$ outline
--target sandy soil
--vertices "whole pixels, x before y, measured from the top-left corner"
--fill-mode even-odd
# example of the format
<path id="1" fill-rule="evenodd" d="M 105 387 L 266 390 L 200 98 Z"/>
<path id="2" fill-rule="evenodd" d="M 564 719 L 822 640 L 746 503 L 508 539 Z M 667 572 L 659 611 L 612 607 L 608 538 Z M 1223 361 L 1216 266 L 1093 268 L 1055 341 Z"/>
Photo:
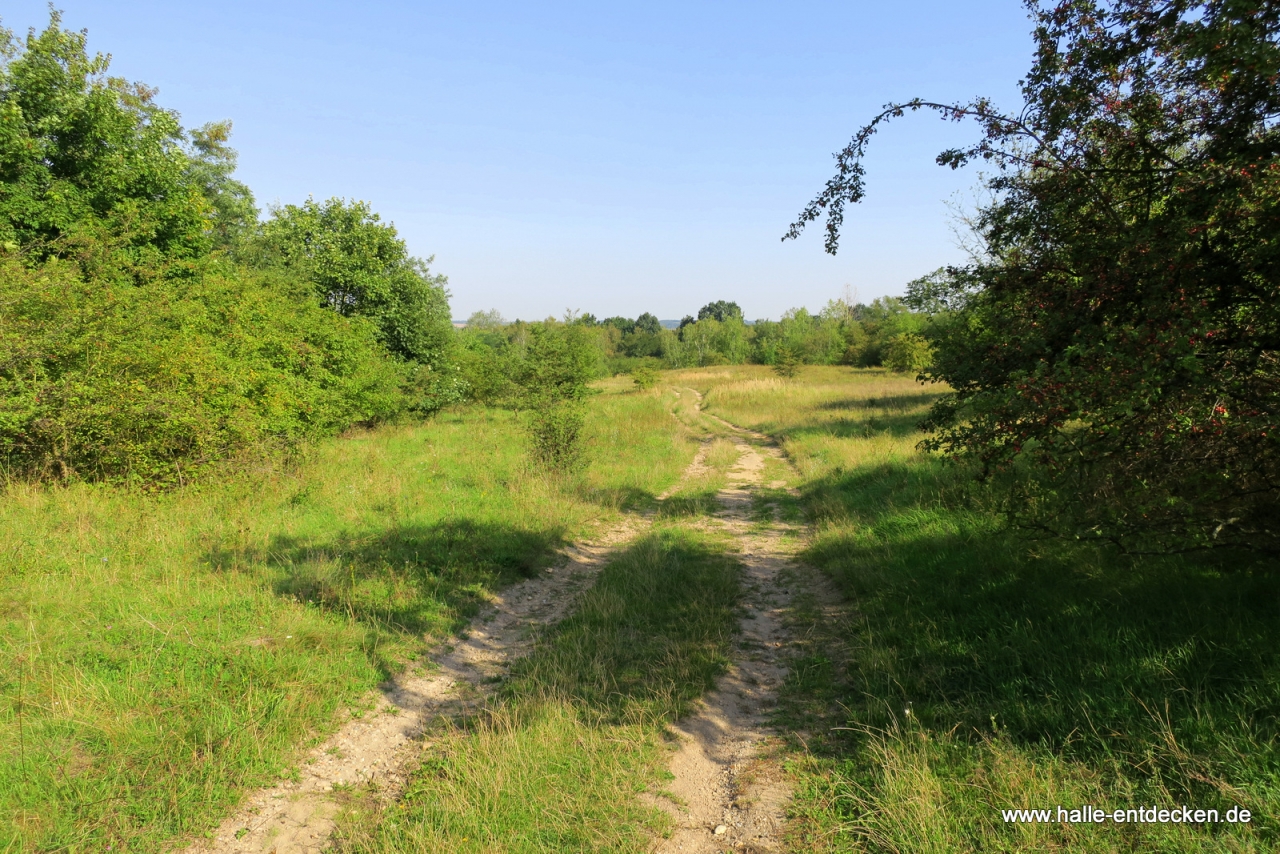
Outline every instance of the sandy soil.
<path id="1" fill-rule="evenodd" d="M 787 528 L 777 522 L 763 529 L 751 520 L 752 489 L 762 484 L 766 456 L 782 459 L 781 453 L 765 436 L 741 429 L 710 414 L 705 416 L 735 431 L 731 437 L 739 449 L 738 463 L 730 470 L 728 485 L 717 496 L 720 508 L 711 524 L 729 530 L 740 549 L 738 556 L 745 568 L 744 595 L 746 611 L 739 648 L 729 671 L 704 699 L 702 710 L 673 727 L 680 744 L 670 766 L 675 779 L 668 785 L 669 796 L 650 800 L 673 815 L 677 828 L 670 838 L 658 841 L 653 850 L 659 854 L 711 854 L 715 852 L 774 852 L 784 850 L 782 836 L 791 791 L 781 767 L 778 735 L 766 723 L 786 674 L 785 651 L 789 637 L 783 619 L 792 597 L 788 586 L 802 577 L 818 583 L 810 574 L 795 574 L 791 548 L 783 538 Z"/>
<path id="2" fill-rule="evenodd" d="M 414 752 L 411 748 L 427 724 L 438 715 L 458 715 L 487 697 L 511 661 L 529 652 L 535 629 L 561 620 L 620 543 L 630 540 L 643 526 L 643 520 L 628 519 L 590 544 L 566 550 L 567 564 L 505 589 L 481 612 L 453 646 L 441 650 L 426 669 L 395 679 L 371 699 L 373 709 L 348 723 L 304 758 L 300 782 L 284 781 L 252 795 L 237 813 L 222 822 L 213 839 L 200 841 L 187 849 L 185 854 L 300 854 L 322 851 L 332 833 L 338 808 L 333 790 L 372 783 L 390 797 L 404 785 L 403 770 Z"/>

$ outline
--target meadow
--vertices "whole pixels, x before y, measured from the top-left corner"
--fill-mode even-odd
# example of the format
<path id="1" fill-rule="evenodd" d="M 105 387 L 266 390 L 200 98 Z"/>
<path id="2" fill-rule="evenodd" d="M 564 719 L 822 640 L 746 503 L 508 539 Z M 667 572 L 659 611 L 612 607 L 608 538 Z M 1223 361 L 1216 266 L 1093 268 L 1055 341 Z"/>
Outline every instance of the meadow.
<path id="1" fill-rule="evenodd" d="M 593 464 L 581 477 L 547 477 L 530 469 L 516 415 L 476 406 L 447 412 L 424 424 L 380 427 L 320 443 L 290 465 L 230 472 L 197 487 L 156 495 L 103 486 L 37 486 L 10 482 L 0 496 L 0 851 L 159 850 L 172 839 L 209 830 L 245 792 L 290 773 L 300 751 L 356 713 L 368 691 L 464 624 L 490 593 L 557 560 L 557 547 L 590 534 L 626 509 L 643 509 L 675 481 L 694 454 L 696 436 L 670 417 L 671 395 L 630 393 L 628 382 L 611 382 L 593 399 L 588 430 Z"/>
<path id="2" fill-rule="evenodd" d="M 338 848 L 348 851 L 644 851 L 671 823 L 653 804 L 667 778 L 668 724 L 690 711 L 732 656 L 740 590 L 732 543 L 701 525 L 736 456 L 722 426 L 698 414 L 694 388 L 710 414 L 774 437 L 789 459 L 766 470 L 757 510 L 806 524 L 791 669 L 775 722 L 789 740 L 788 772 L 795 787 L 786 844 L 789 851 L 1268 851 L 1276 846 L 1280 656 L 1275 565 L 1242 553 L 1143 559 L 1010 527 L 997 488 L 968 469 L 919 452 L 917 423 L 939 390 L 883 370 L 808 366 L 788 380 L 761 366 L 732 366 L 663 373 L 658 390 L 637 393 L 624 377 L 599 382 L 588 406 L 590 465 L 580 476 L 547 476 L 531 470 L 515 414 L 474 406 L 447 411 L 425 424 L 378 427 L 319 444 L 289 466 L 233 472 L 199 487 L 153 496 L 112 487 L 7 485 L 0 507 L 0 851 L 157 850 L 208 831 L 247 791 L 293 773 L 301 752 L 355 714 L 372 688 L 457 633 L 490 594 L 557 561 L 556 549 L 634 511 L 653 524 L 612 558 L 568 619 L 544 631 L 483 710 L 430 731 L 399 801 L 351 791 L 339 823 Z M 1006 823 L 1001 809 L 1249 808 L 1249 824 Z M 702 442 L 702 466 L 680 479 Z"/>
<path id="3" fill-rule="evenodd" d="M 816 600 L 793 616 L 800 646 L 778 724 L 796 734 L 796 794 L 790 843 L 795 851 L 958 852 L 965 851 L 1265 851 L 1276 847 L 1280 806 L 1280 628 L 1273 609 L 1280 589 L 1275 563 L 1243 552 L 1177 557 L 1133 557 L 1072 541 L 1042 538 L 1008 526 L 998 491 L 971 470 L 917 452 L 917 423 L 939 390 L 884 371 L 808 367 L 787 381 L 760 367 L 730 367 L 672 374 L 667 380 L 703 391 L 709 412 L 776 437 L 801 475 L 799 506 L 813 527 L 803 558 L 828 576 L 845 600 L 837 609 Z M 1004 808 L 1079 808 L 1087 804 L 1106 810 L 1140 807 L 1249 808 L 1249 824 L 1005 823 Z"/>

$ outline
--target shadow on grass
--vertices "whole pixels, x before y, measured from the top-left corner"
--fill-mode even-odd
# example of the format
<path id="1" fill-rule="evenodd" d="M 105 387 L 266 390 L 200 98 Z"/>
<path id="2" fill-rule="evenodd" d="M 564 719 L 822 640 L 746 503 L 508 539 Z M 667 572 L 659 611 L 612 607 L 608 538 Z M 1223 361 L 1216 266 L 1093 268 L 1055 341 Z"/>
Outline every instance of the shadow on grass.
<path id="1" fill-rule="evenodd" d="M 568 701 L 593 720 L 611 723 L 665 723 L 685 714 L 728 665 L 730 645 L 737 629 L 740 566 L 717 545 L 698 532 L 669 528 L 646 534 L 609 562 L 570 616 L 548 630 L 531 655 L 516 662 L 503 695 L 508 702 Z"/>
<path id="2" fill-rule="evenodd" d="M 712 514 L 718 508 L 717 495 L 717 490 L 709 489 L 693 493 L 671 496 L 662 500 L 657 503 L 657 516 L 661 519 L 673 519 L 690 518 Z"/>
<path id="3" fill-rule="evenodd" d="M 929 731 L 975 742 L 997 735 L 1011 743 L 1131 776 L 1137 786 L 1154 780 L 1189 798 L 1221 797 L 1226 788 L 1270 790 L 1280 763 L 1280 625 L 1274 606 L 1280 599 L 1278 566 L 1244 555 L 1137 559 L 1060 540 L 1029 541 L 1002 529 L 992 516 L 973 511 L 954 475 L 929 460 L 835 475 L 810 486 L 805 497 L 820 528 L 804 558 L 827 572 L 857 605 L 859 619 L 840 630 L 848 659 L 838 664 L 818 650 L 797 668 L 791 687 L 815 701 L 842 705 L 853 727 L 891 730 L 904 723 L 904 709 Z M 842 738 L 827 744 L 836 753 L 857 754 L 857 738 Z"/>
<path id="4" fill-rule="evenodd" d="M 882 409 L 903 413 L 930 405 L 943 395 L 939 392 L 922 391 L 913 393 L 887 396 L 850 398 L 831 401 L 817 405 L 816 409 L 828 411 Z"/>
<path id="5" fill-rule="evenodd" d="M 808 436 L 833 436 L 839 438 L 866 438 L 880 434 L 887 433 L 895 437 L 905 437 L 920 434 L 920 425 L 926 414 L 919 411 L 894 415 L 869 415 L 858 417 L 825 420 L 820 423 L 788 428 L 777 431 L 778 437 L 786 439 L 793 439 Z"/>
<path id="6" fill-rule="evenodd" d="M 267 566 L 275 593 L 338 612 L 377 628 L 420 636 L 449 634 L 462 628 L 487 593 L 529 576 L 555 562 L 556 549 L 565 543 L 563 530 L 533 530 L 473 520 L 452 520 L 434 524 L 399 526 L 375 533 L 343 532 L 324 540 L 278 535 L 262 551 L 212 551 L 207 557 L 208 564 L 219 567 L 248 563 Z"/>

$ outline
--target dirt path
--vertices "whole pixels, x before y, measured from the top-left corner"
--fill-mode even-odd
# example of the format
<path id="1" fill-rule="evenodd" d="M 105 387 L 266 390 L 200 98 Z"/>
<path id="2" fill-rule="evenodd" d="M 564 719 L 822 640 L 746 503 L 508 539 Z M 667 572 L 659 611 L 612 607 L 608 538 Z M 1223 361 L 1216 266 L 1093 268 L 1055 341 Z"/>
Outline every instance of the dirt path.
<path id="1" fill-rule="evenodd" d="M 632 516 L 590 544 L 567 550 L 568 564 L 505 589 L 471 624 L 456 643 L 433 657 L 430 668 L 398 677 L 373 698 L 373 709 L 351 721 L 307 755 L 300 767 L 300 778 L 255 793 L 207 839 L 189 846 L 183 854 L 310 854 L 326 849 L 340 808 L 334 790 L 372 784 L 392 798 L 406 783 L 403 775 L 418 737 L 434 718 L 459 714 L 489 697 L 512 661 L 529 652 L 536 630 L 564 618 L 618 546 L 636 537 L 650 520 Z M 720 510 L 703 524 L 731 531 L 745 569 L 745 609 L 740 646 L 731 669 L 705 699 L 702 710 L 673 727 L 682 743 L 672 761 L 671 798 L 652 799 L 674 816 L 678 827 L 672 838 L 658 842 L 656 852 L 781 851 L 780 835 L 790 794 L 772 746 L 777 737 L 765 723 L 786 672 L 782 654 L 787 637 L 782 618 L 791 596 L 778 574 L 792 565 L 781 525 L 761 526 L 751 521 L 752 489 L 761 485 L 766 456 L 782 457 L 766 438 L 700 412 L 729 429 L 740 456 L 718 496 Z M 682 483 L 706 473 L 707 439 L 681 478 Z M 702 395 L 686 389 L 693 396 L 700 411 Z"/>
<path id="2" fill-rule="evenodd" d="M 681 743 L 670 767 L 675 779 L 667 786 L 673 798 L 653 800 L 671 814 L 678 824 L 675 833 L 655 846 L 657 854 L 709 854 L 722 851 L 767 852 L 784 851 L 781 837 L 790 790 L 780 766 L 777 735 L 766 722 L 786 673 L 784 654 L 788 635 L 782 618 L 792 598 L 783 576 L 795 583 L 792 551 L 784 540 L 785 527 L 777 523 L 763 527 L 752 520 L 752 490 L 762 485 L 766 456 L 782 459 L 781 453 L 765 436 L 738 428 L 714 416 L 703 415 L 732 430 L 731 439 L 739 449 L 739 460 L 729 473 L 729 483 L 717 496 L 720 508 L 710 524 L 730 531 L 740 548 L 739 557 L 745 569 L 744 599 L 747 615 L 743 620 L 740 647 L 729 671 L 705 698 L 702 710 L 673 727 Z"/>
<path id="3" fill-rule="evenodd" d="M 394 795 L 405 783 L 401 773 L 412 752 L 412 745 L 428 722 L 440 715 L 456 715 L 487 698 L 508 665 L 531 649 L 535 629 L 561 620 L 619 544 L 632 539 L 645 522 L 630 518 L 590 544 L 567 550 L 568 564 L 505 589 L 473 621 L 456 644 L 434 657 L 430 669 L 397 678 L 380 692 L 371 711 L 349 722 L 303 759 L 300 781 L 285 781 L 252 795 L 240 809 L 220 825 L 213 838 L 189 846 L 185 854 L 304 854 L 324 849 L 335 827 L 334 820 L 339 808 L 333 790 L 372 782 L 385 794 Z"/>

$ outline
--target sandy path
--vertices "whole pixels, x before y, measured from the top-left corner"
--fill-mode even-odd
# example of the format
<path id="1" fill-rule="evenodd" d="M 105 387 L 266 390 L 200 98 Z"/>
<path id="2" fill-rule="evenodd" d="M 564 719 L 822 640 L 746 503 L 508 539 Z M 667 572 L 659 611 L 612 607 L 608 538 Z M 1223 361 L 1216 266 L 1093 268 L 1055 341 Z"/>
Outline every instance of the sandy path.
<path id="1" fill-rule="evenodd" d="M 373 698 L 373 709 L 351 721 L 307 755 L 300 768 L 301 778 L 256 792 L 207 839 L 191 845 L 183 854 L 310 854 L 327 849 L 339 808 L 334 788 L 374 784 L 384 795 L 393 796 L 405 785 L 404 773 L 417 739 L 434 718 L 456 715 L 486 700 L 511 662 L 530 651 L 536 629 L 560 621 L 618 547 L 645 529 L 649 520 L 632 516 L 592 543 L 567 550 L 567 565 L 507 588 L 475 618 L 456 644 L 433 657 L 429 668 L 398 677 Z M 721 509 L 705 525 L 730 530 L 740 549 L 738 556 L 745 568 L 743 633 L 732 667 L 704 699 L 702 710 L 672 727 L 682 743 L 672 760 L 673 781 L 667 787 L 673 798 L 653 798 L 653 802 L 672 813 L 678 827 L 671 838 L 656 843 L 656 852 L 782 851 L 780 837 L 790 793 L 772 745 L 777 739 L 765 722 L 786 673 L 783 652 L 788 637 L 781 618 L 791 599 L 778 574 L 792 565 L 782 526 L 775 524 L 763 530 L 751 520 L 752 489 L 761 485 L 766 456 L 782 457 L 767 438 L 706 414 L 701 415 L 732 429 L 739 456 L 717 498 Z M 706 473 L 707 439 L 681 478 L 683 482 Z M 695 397 L 700 410 L 701 394 L 687 389 Z"/>
<path id="2" fill-rule="evenodd" d="M 333 832 L 338 806 L 333 795 L 334 788 L 374 783 L 382 792 L 393 796 L 404 784 L 403 771 L 416 739 L 433 717 L 458 714 L 490 695 L 511 661 L 529 652 L 536 628 L 560 621 L 619 544 L 631 539 L 644 526 L 644 520 L 628 519 L 592 543 L 567 550 L 568 564 L 504 589 L 474 620 L 454 645 L 433 657 L 429 670 L 403 675 L 381 689 L 371 711 L 349 722 L 303 759 L 300 782 L 284 781 L 252 795 L 238 811 L 220 824 L 213 839 L 196 842 L 185 854 L 300 854 L 322 851 Z"/>
<path id="3" fill-rule="evenodd" d="M 740 429 L 714 416 L 705 416 L 735 431 L 730 438 L 738 448 L 740 458 L 729 473 L 728 485 L 716 495 L 721 508 L 709 524 L 730 531 L 740 548 L 738 556 L 744 567 L 744 616 L 740 645 L 728 673 L 720 679 L 715 690 L 705 697 L 701 711 L 673 726 L 681 744 L 670 766 L 675 778 L 667 787 L 673 798 L 652 800 L 671 814 L 678 825 L 672 836 L 654 846 L 657 854 L 710 854 L 717 851 L 772 852 L 784 850 L 781 837 L 790 790 L 777 755 L 778 737 L 766 722 L 787 671 L 783 652 L 789 638 L 782 618 L 791 601 L 791 593 L 780 576 L 793 567 L 791 551 L 783 537 L 786 528 L 776 523 L 763 529 L 751 520 L 752 489 L 762 484 L 766 456 L 782 459 L 781 453 L 765 436 Z M 797 574 L 785 573 L 792 584 Z"/>

